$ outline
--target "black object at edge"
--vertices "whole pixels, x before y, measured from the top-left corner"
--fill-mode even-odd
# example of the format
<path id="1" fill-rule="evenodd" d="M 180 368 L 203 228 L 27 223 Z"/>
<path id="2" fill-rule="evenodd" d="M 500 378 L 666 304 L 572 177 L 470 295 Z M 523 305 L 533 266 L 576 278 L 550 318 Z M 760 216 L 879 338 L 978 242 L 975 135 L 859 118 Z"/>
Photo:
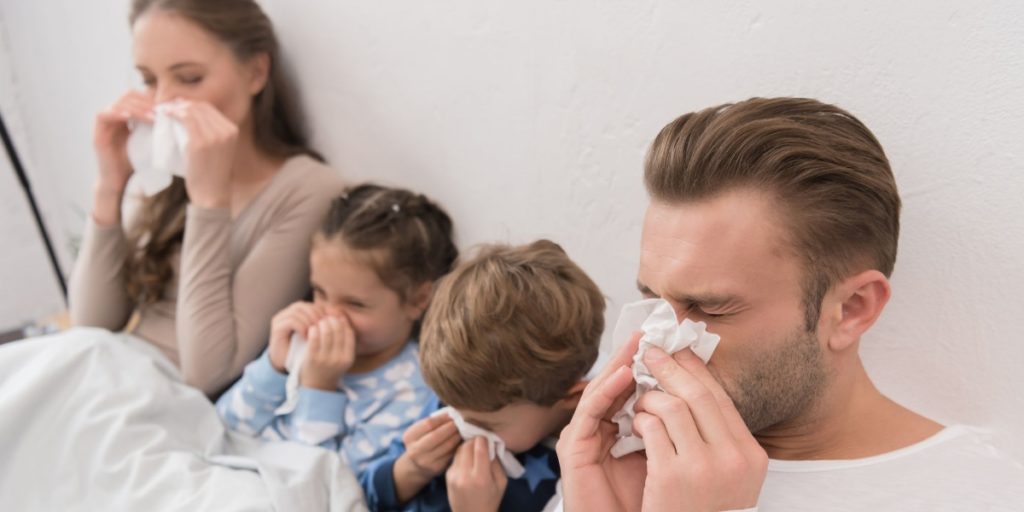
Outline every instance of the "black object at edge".
<path id="1" fill-rule="evenodd" d="M 62 272 L 50 237 L 35 198 L 28 178 L 3 119 L 2 113 L 0 113 L 0 134 L 10 163 L 16 174 L 32 212 L 35 222 L 48 254 L 53 271 L 58 281 L 65 303 L 67 303 L 67 286 L 65 278 Z"/>

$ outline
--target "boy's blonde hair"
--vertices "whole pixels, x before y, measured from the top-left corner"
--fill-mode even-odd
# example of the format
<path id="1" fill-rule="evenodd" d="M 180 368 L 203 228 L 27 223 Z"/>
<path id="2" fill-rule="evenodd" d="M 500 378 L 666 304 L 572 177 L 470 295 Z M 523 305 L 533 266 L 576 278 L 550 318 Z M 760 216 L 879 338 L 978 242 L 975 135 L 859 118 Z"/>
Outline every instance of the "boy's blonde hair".
<path id="1" fill-rule="evenodd" d="M 483 247 L 474 258 L 459 266 L 441 281 L 424 321 L 420 339 L 420 360 L 425 381 L 446 405 L 482 412 L 494 411 L 512 403 L 526 402 L 549 407 L 564 397 L 573 385 L 581 379 L 595 362 L 604 325 L 605 299 L 596 284 L 571 260 L 560 246 L 548 240 L 540 240 L 524 246 L 494 245 Z"/>

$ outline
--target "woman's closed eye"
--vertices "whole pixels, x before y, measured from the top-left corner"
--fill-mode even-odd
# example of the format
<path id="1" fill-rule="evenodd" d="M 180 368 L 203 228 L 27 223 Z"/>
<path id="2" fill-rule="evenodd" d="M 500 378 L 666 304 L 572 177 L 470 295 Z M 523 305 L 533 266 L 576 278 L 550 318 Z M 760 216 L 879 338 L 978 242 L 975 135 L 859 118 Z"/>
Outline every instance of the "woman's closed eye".
<path id="1" fill-rule="evenodd" d="M 185 85 L 197 85 L 203 80 L 203 76 L 199 75 L 180 75 L 176 78 L 179 82 Z"/>

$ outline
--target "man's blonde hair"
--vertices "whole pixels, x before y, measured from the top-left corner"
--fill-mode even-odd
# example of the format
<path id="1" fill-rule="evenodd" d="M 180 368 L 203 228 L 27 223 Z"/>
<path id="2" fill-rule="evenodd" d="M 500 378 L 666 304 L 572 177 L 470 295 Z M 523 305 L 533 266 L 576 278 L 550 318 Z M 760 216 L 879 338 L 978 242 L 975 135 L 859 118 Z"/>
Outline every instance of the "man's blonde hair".
<path id="1" fill-rule="evenodd" d="M 425 318 L 420 338 L 420 357 L 424 379 L 446 405 L 489 413 L 518 401 L 549 406 L 566 396 L 571 387 L 583 377 L 596 360 L 604 322 L 605 299 L 596 284 L 571 260 L 560 246 L 548 240 L 540 240 L 524 246 L 492 245 L 481 248 L 476 256 L 458 267 L 441 281 Z"/>

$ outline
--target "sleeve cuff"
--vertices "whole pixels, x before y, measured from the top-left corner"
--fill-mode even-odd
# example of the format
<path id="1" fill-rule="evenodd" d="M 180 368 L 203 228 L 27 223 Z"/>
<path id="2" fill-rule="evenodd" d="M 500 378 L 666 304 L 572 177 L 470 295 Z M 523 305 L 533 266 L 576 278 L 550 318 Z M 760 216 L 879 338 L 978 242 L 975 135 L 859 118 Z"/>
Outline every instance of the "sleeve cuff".
<path id="1" fill-rule="evenodd" d="M 278 371 L 272 366 L 269 356 L 269 351 L 264 351 L 261 357 L 255 360 L 251 366 L 249 372 L 253 386 L 262 390 L 273 390 L 275 394 L 283 394 L 287 379 L 287 375 Z"/>
<path id="2" fill-rule="evenodd" d="M 378 508 L 384 510 L 393 510 L 398 509 L 399 505 L 397 498 L 394 479 L 394 465 L 398 458 L 388 458 L 379 462 L 373 469 L 371 484 L 376 495 Z"/>
<path id="3" fill-rule="evenodd" d="M 343 392 L 333 392 L 299 386 L 298 393 L 298 399 L 294 415 L 305 420 L 309 420 L 336 423 L 343 431 L 343 416 L 349 400 Z"/>

